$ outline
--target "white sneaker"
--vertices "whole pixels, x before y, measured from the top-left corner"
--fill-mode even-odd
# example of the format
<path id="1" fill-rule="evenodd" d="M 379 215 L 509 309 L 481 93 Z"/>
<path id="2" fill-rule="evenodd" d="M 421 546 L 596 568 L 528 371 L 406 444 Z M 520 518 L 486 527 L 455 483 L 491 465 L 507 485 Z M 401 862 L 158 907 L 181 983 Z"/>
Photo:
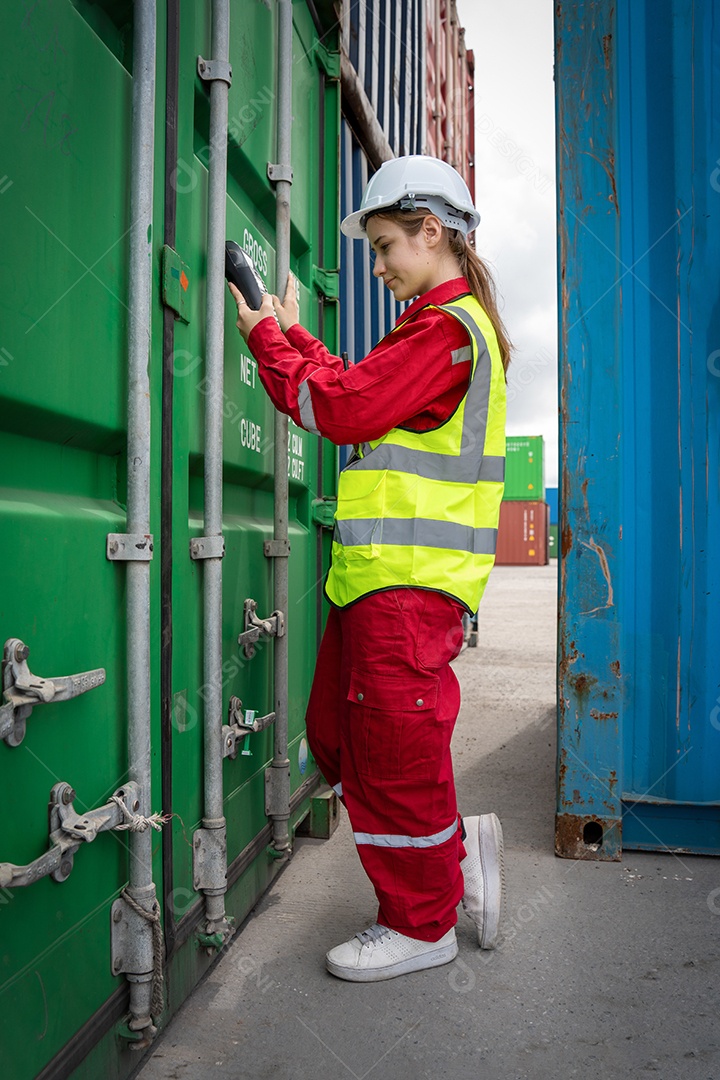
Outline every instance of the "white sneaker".
<path id="1" fill-rule="evenodd" d="M 461 902 L 465 912 L 476 923 L 479 946 L 484 949 L 494 949 L 498 943 L 500 927 L 505 907 L 505 884 L 503 838 L 500 822 L 495 814 L 463 818 L 466 835 L 464 843 L 468 856 L 460 863 L 466 890 Z"/>
<path id="2" fill-rule="evenodd" d="M 348 941 L 330 950 L 326 956 L 326 966 L 333 975 L 349 981 L 377 981 L 389 979 L 407 973 L 452 962 L 458 951 L 454 927 L 450 929 L 441 939 L 435 942 L 429 942 L 409 937 L 379 924 L 374 924 L 365 931 L 357 934 Z"/>

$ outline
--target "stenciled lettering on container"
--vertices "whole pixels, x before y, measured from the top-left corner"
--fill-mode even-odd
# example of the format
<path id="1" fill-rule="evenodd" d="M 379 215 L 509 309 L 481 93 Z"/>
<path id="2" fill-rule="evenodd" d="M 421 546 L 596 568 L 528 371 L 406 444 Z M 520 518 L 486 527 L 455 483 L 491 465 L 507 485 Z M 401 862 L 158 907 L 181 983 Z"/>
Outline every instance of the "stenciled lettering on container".
<path id="1" fill-rule="evenodd" d="M 249 256 L 253 262 L 257 271 L 265 278 L 268 272 L 268 254 L 266 248 L 255 239 L 250 231 L 246 228 L 243 234 L 243 249 Z"/>
<path id="2" fill-rule="evenodd" d="M 288 475 L 292 478 L 300 481 L 304 481 L 304 435 L 297 431 L 292 431 L 288 430 Z"/>

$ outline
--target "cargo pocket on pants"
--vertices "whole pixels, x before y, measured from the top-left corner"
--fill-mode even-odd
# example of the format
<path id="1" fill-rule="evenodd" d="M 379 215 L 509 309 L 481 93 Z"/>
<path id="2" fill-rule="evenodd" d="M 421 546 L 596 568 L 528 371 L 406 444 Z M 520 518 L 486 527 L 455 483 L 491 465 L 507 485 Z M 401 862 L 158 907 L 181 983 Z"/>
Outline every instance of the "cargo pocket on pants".
<path id="1" fill-rule="evenodd" d="M 431 779 L 436 777 L 445 751 L 446 726 L 435 718 L 440 679 L 432 673 L 418 672 L 407 678 L 357 671 L 352 671 L 348 696 L 349 743 L 357 773 L 382 779 Z"/>

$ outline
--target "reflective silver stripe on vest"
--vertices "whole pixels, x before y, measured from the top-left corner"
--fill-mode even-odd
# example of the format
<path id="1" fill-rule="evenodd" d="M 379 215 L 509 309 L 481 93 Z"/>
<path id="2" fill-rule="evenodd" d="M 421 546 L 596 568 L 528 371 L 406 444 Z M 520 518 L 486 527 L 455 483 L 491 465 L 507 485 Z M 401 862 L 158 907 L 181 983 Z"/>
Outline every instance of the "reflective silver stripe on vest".
<path id="1" fill-rule="evenodd" d="M 494 555 L 496 550 L 497 528 L 475 528 L 453 522 L 430 519 L 409 518 L 341 519 L 335 521 L 335 540 L 344 547 L 363 546 L 372 544 L 438 548 L 468 552 L 475 555 Z"/>
<path id="2" fill-rule="evenodd" d="M 364 443 L 363 449 L 364 457 L 346 468 L 362 470 L 390 470 L 409 473 L 427 479 L 474 484 L 480 481 L 504 482 L 505 459 L 499 456 L 487 457 L 483 455 L 489 406 L 492 366 L 490 355 L 483 334 L 474 319 L 464 310 L 443 304 L 440 308 L 463 322 L 477 345 L 478 357 L 473 378 L 465 398 L 464 419 L 459 455 L 438 453 L 383 443 L 374 449 Z"/>
<path id="3" fill-rule="evenodd" d="M 469 462 L 463 455 L 441 454 L 385 443 L 373 449 L 368 446 L 364 449 L 365 456 L 347 468 L 353 469 L 401 471 L 432 480 L 474 483 L 485 481 L 503 483 L 505 474 L 505 458 L 501 456 L 481 456 L 478 475 L 476 462 Z M 463 431 L 463 443 L 465 443 L 465 431 Z"/>
<path id="4" fill-rule="evenodd" d="M 343 793 L 342 788 L 342 784 L 343 783 L 339 782 L 332 786 L 338 797 L 342 797 Z"/>
<path id="5" fill-rule="evenodd" d="M 457 831 L 457 821 L 454 821 L 448 828 L 430 836 L 415 837 L 395 834 L 375 834 L 359 832 L 354 832 L 354 837 L 356 844 L 366 844 L 379 847 L 402 848 L 426 848 L 440 845 L 451 839 Z"/>
<path id="6" fill-rule="evenodd" d="M 462 362 L 472 362 L 472 346 L 464 346 L 451 352 L 451 362 L 453 366 Z"/>
<path id="7" fill-rule="evenodd" d="M 309 379 L 307 379 L 300 384 L 298 395 L 298 403 L 301 421 L 304 428 L 310 432 L 317 435 L 321 434 L 317 427 L 308 384 Z"/>

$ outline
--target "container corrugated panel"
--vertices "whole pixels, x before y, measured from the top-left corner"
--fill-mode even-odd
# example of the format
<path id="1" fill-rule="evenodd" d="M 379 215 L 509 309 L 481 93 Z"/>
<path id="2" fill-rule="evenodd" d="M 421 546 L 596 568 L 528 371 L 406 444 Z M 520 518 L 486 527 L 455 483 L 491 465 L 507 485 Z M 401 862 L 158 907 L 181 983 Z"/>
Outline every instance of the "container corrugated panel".
<path id="1" fill-rule="evenodd" d="M 394 326 L 399 313 L 407 307 L 407 303 L 399 303 L 381 281 L 373 275 L 368 240 L 354 240 L 343 235 L 341 239 L 340 303 L 341 307 L 341 349 L 347 352 L 351 363 L 359 362 Z M 359 207 L 363 191 L 372 172 L 366 156 L 347 121 L 341 121 L 341 216 L 345 216 Z"/>
<path id="2" fill-rule="evenodd" d="M 124 565 L 106 558 L 106 535 L 126 532 L 126 416 L 128 328 L 128 252 L 132 73 L 132 4 L 76 2 L 2 6 L 0 34 L 12 47 L 3 66 L 3 139 L 9 170 L 1 185 L 3 333 L 0 356 L 0 442 L 4 468 L 0 523 L 4 558 L 0 572 L 1 639 L 22 638 L 33 674 L 53 677 L 104 667 L 107 681 L 81 696 L 34 707 L 21 745 L 1 745 L 3 788 L 14 826 L 3 831 L 0 862 L 24 866 L 48 851 L 48 793 L 57 780 L 73 785 L 77 813 L 101 807 L 128 776 Z M 158 3 L 155 193 L 152 232 L 151 432 L 150 450 L 153 559 L 150 564 L 152 808 L 174 814 L 153 846 L 153 869 L 167 946 L 165 1023 L 217 955 L 194 937 L 203 904 L 193 876 L 193 837 L 203 815 L 203 566 L 190 558 L 190 539 L 203 534 L 208 118 L 208 86 L 197 77 L 197 56 L 211 57 L 210 2 L 173 4 Z M 12 886 L 3 867 L 0 994 L 3 1019 L 3 1075 L 9 1080 L 64 1078 L 123 1080 L 139 1063 L 126 1025 L 127 981 L 112 974 L 110 906 L 128 880 L 128 834 L 110 831 L 79 847 L 68 879 Z M 251 660 L 238 646 L 245 597 L 253 597 L 263 618 L 273 611 L 272 562 L 262 550 L 273 531 L 273 410 L 257 378 L 256 366 L 236 331 L 234 307 L 228 296 L 225 312 L 223 622 L 223 710 L 234 694 L 259 715 L 273 710 L 272 643 L 262 643 Z M 315 269 L 337 268 L 339 89 L 319 67 L 318 31 L 308 6 L 293 4 L 292 268 L 299 278 L 302 321 L 338 350 L 336 306 L 318 295 Z M 275 290 L 275 198 L 266 165 L 276 160 L 277 10 L 261 3 L 232 6 L 231 19 L 227 231 L 252 254 L 269 288 Z M 292 830 L 309 806 L 308 791 L 318 776 L 305 740 L 304 713 L 318 644 L 323 537 L 311 514 L 314 497 L 335 492 L 336 449 L 291 424 L 288 463 L 290 478 L 289 745 Z M 248 738 L 248 752 L 222 763 L 229 868 L 226 912 L 241 922 L 282 865 L 269 852 L 264 779 L 273 752 L 273 726 Z M 184 319 L 174 320 L 161 301 L 161 259 L 168 207 L 177 196 L 177 281 L 183 284 Z M 178 163 L 164 153 L 170 101 L 177 110 Z M 179 18 L 177 50 L 165 33 L 169 7 Z M 172 642 L 167 686 L 161 682 L 160 654 Z M 178 86 L 165 95 L 169 60 L 177 62 Z M 162 396 L 172 375 L 172 408 Z M 325 26 L 323 44 L 337 45 Z"/>
<path id="3" fill-rule="evenodd" d="M 424 5 L 422 0 L 362 0 L 350 6 L 344 24 L 343 45 L 393 153 L 397 156 L 422 152 L 424 110 Z M 407 307 L 406 303 L 399 304 L 379 280 L 372 276 L 369 243 L 342 237 L 340 286 L 341 308 L 341 349 L 347 352 L 351 364 L 362 360 L 394 325 L 399 313 Z M 359 208 L 364 189 L 374 169 L 348 121 L 343 118 L 341 128 L 341 218 Z"/>
<path id="4" fill-rule="evenodd" d="M 504 499 L 509 500 L 529 499 L 533 500 L 544 499 L 544 440 L 542 436 L 508 436 L 506 442 L 506 467 Z"/>
<path id="5" fill-rule="evenodd" d="M 509 501 L 503 500 L 501 504 L 495 561 L 497 565 L 546 565 L 548 561 L 548 508 L 546 503 L 538 501 Z"/>
<path id="6" fill-rule="evenodd" d="M 716 2 L 621 0 L 569 3 L 556 5 L 556 58 L 560 299 L 562 489 L 559 654 L 559 745 L 556 847 L 561 856 L 618 859 L 623 848 L 720 853 L 720 559 L 720 385 L 718 297 L 720 293 L 720 100 L 717 57 L 720 51 L 720 7 Z"/>
<path id="7" fill-rule="evenodd" d="M 474 60 L 472 51 L 466 50 L 454 0 L 362 0 L 349 6 L 343 25 L 343 46 L 359 78 L 393 154 L 431 153 L 451 162 L 460 171 L 474 196 Z M 341 254 L 341 346 L 353 363 L 361 360 L 392 327 L 407 303 L 399 303 L 372 275 L 369 244 L 342 237 Z M 358 209 L 365 186 L 373 171 L 357 134 L 343 118 L 341 140 L 341 216 Z M 436 140 L 430 143 L 427 122 L 430 96 L 443 115 Z M 428 42 L 433 43 L 437 18 L 439 48 L 430 55 Z M 440 82 L 435 83 L 435 65 L 440 64 Z"/>

